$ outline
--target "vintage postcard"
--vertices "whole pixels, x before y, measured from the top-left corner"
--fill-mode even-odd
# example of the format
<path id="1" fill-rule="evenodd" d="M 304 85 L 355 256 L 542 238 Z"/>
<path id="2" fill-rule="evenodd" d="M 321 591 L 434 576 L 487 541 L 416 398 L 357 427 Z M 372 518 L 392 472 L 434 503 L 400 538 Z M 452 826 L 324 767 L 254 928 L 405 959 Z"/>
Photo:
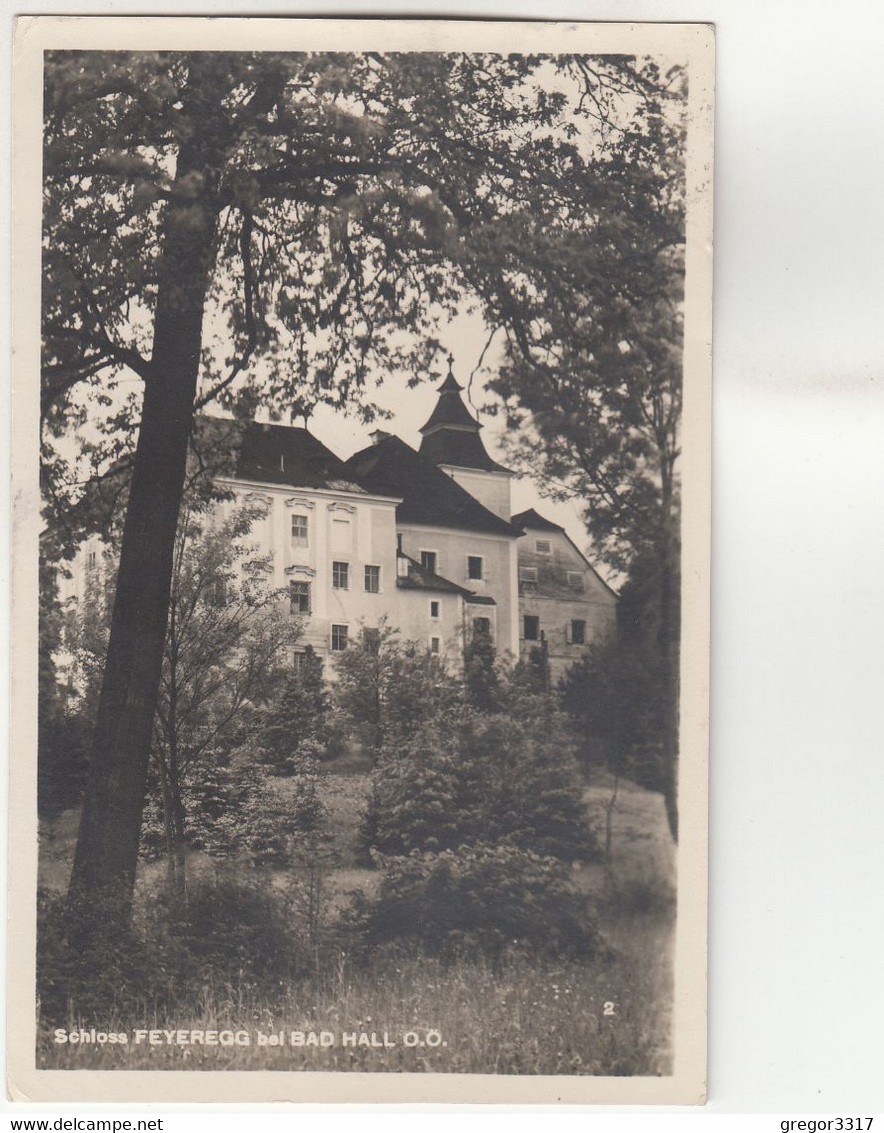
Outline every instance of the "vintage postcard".
<path id="1" fill-rule="evenodd" d="M 9 1091 L 18 1101 L 448 1101 L 697 1104 L 705 1099 L 706 826 L 713 32 L 707 25 L 404 21 L 36 17 L 18 21 L 15 58 L 14 667 L 11 805 Z"/>

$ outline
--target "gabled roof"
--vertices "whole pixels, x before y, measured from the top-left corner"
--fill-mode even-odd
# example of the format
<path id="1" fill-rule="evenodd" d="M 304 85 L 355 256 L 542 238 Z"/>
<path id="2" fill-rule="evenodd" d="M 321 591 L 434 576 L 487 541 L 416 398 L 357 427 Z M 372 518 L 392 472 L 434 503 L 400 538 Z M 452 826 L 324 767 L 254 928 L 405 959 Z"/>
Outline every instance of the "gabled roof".
<path id="1" fill-rule="evenodd" d="M 550 530 L 564 533 L 564 528 L 547 519 L 531 508 L 517 514 L 512 517 L 513 523 L 525 528 L 535 530 Z"/>
<path id="2" fill-rule="evenodd" d="M 397 560 L 405 560 L 407 564 L 407 574 L 403 576 L 397 573 L 396 583 L 399 588 L 439 591 L 461 594 L 469 600 L 473 601 L 473 596 L 470 591 L 427 569 L 418 562 L 403 552 L 397 551 Z"/>
<path id="3" fill-rule="evenodd" d="M 486 508 L 434 464 L 395 436 L 389 436 L 350 457 L 346 464 L 350 475 L 372 493 L 402 498 L 397 510 L 397 522 L 485 532 L 515 537 L 522 534 L 522 528 L 501 518 Z"/>
<path id="4" fill-rule="evenodd" d="M 528 530 L 554 531 L 562 535 L 570 546 L 583 561 L 588 569 L 609 592 L 614 597 L 619 600 L 617 593 L 602 577 L 584 553 L 570 537 L 565 528 L 542 516 L 532 508 L 519 513 L 513 516 L 513 522 Z"/>

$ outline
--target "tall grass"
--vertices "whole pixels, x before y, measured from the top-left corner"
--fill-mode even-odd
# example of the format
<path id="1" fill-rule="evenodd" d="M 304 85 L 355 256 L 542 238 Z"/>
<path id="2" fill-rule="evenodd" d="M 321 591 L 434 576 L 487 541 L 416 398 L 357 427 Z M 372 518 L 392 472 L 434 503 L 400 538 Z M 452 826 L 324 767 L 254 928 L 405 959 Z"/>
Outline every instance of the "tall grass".
<path id="1" fill-rule="evenodd" d="M 137 983 L 89 1010 L 68 1000 L 40 1019 L 36 1065 L 46 1069 L 329 1070 L 502 1074 L 663 1075 L 671 1073 L 672 944 L 674 916 L 672 857 L 660 797 L 629 787 L 620 800 L 611 868 L 590 865 L 574 871 L 574 884 L 596 908 L 596 923 L 608 950 L 593 959 L 538 958 L 515 947 L 495 961 L 476 953 L 441 960 L 387 946 L 376 948 L 367 960 L 347 951 L 346 934 L 333 931 L 301 946 L 305 962 L 293 976 L 266 966 L 221 971 L 216 964 L 188 970 L 183 986 L 177 974 L 174 995 L 162 997 Z M 370 892 L 378 877 L 349 863 L 349 846 L 342 846 L 326 882 L 326 908 L 332 920 L 345 915 L 347 893 Z M 246 1031 L 250 1045 L 217 1046 L 135 1043 L 135 1029 L 167 1031 Z M 56 1029 L 128 1033 L 127 1045 L 59 1044 L 54 1038 Z M 335 1044 L 324 1048 L 289 1045 L 292 1032 L 332 1032 Z M 351 831 L 347 813 L 356 784 L 339 784 L 337 824 Z M 394 1047 L 343 1046 L 343 1033 L 389 1038 Z M 281 1033 L 286 1045 L 258 1045 L 257 1036 Z M 406 1032 L 426 1045 L 406 1046 Z M 296 913 L 291 932 L 305 930 Z"/>
<path id="2" fill-rule="evenodd" d="M 340 954 L 327 962 L 322 972 L 272 994 L 244 980 L 201 988 L 198 1000 L 173 1013 L 156 1011 L 148 1004 L 100 1019 L 82 1017 L 73 1010 L 65 1020 L 41 1027 L 37 1066 L 61 1069 L 184 1069 L 416 1071 L 518 1074 L 652 1075 L 669 1074 L 669 926 L 663 917 L 624 928 L 615 958 L 590 962 L 544 962 L 515 952 L 497 966 L 477 956 L 445 964 L 432 959 L 377 954 L 363 967 Z M 248 1031 L 252 1043 L 248 1046 L 152 1045 L 134 1042 L 134 1029 Z M 54 1026 L 128 1032 L 129 1045 L 57 1044 L 53 1039 Z M 287 1045 L 290 1032 L 332 1032 L 334 1047 L 257 1046 L 258 1031 L 266 1035 L 282 1031 Z M 392 1047 L 342 1046 L 342 1034 L 355 1032 L 397 1043 Z M 416 1034 L 421 1045 L 405 1046 L 406 1032 Z"/>

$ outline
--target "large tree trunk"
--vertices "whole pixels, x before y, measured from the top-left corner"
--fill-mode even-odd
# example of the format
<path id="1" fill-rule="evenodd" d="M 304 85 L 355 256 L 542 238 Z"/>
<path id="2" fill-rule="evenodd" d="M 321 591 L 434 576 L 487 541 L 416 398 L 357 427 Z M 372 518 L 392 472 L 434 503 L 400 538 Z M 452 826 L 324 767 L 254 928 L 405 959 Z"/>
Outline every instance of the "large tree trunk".
<path id="1" fill-rule="evenodd" d="M 163 225 L 150 378 L 145 384 L 143 408 L 124 528 L 107 656 L 98 708 L 90 765 L 69 896 L 102 917 L 128 918 L 135 879 L 153 721 L 162 662 L 170 593 L 176 526 L 182 496 L 200 358 L 202 322 L 210 271 L 216 219 L 216 195 L 223 146 L 213 111 L 204 103 L 212 94 L 202 84 L 198 62 L 192 67 L 190 105 L 198 104 L 192 120 L 205 124 L 179 150 L 175 183 Z"/>

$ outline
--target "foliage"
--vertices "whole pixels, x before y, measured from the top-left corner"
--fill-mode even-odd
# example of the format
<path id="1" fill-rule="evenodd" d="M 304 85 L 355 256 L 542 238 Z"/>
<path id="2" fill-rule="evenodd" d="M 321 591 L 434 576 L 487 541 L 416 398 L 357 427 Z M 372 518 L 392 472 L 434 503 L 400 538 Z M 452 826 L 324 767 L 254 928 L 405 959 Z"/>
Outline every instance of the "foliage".
<path id="1" fill-rule="evenodd" d="M 253 416 L 255 406 L 307 415 L 319 404 L 375 412 L 364 394 L 370 376 L 397 367 L 432 376 L 437 323 L 467 296 L 477 297 L 490 323 L 524 336 L 534 316 L 523 301 L 544 277 L 544 260 L 533 255 L 537 238 L 554 245 L 559 234 L 607 263 L 630 245 L 609 240 L 613 231 L 656 240 L 656 171 L 637 157 L 655 119 L 642 109 L 660 99 L 671 82 L 652 62 L 626 57 L 466 54 L 210 53 L 54 51 L 45 60 L 42 363 L 43 480 L 49 524 L 61 549 L 68 553 L 85 531 L 101 529 L 109 505 L 128 493 L 113 620 L 71 889 L 118 888 L 131 896 L 170 589 L 175 535 L 195 410 L 215 399 Z M 78 440 L 73 461 L 59 441 Z M 564 271 L 560 290 L 574 290 Z"/>
<path id="2" fill-rule="evenodd" d="M 640 569 L 649 564 L 647 559 L 638 561 L 622 591 L 619 607 L 617 639 L 593 648 L 566 673 L 559 687 L 563 706 L 581 737 L 585 760 L 630 778 L 648 789 L 664 791 L 666 779 L 662 747 L 667 692 L 659 661 L 659 590 L 655 578 Z"/>
<path id="3" fill-rule="evenodd" d="M 254 880 L 231 872 L 192 880 L 185 899 L 176 889 L 165 885 L 153 886 L 140 893 L 130 925 L 122 927 L 111 910 L 99 909 L 106 931 L 94 933 L 95 910 L 44 891 L 38 894 L 37 990 L 42 1014 L 56 1025 L 73 1017 L 77 1023 L 107 1018 L 111 1010 L 126 1012 L 137 1025 L 157 1010 L 181 1011 L 184 1003 L 196 1004 L 201 995 L 223 994 L 232 987 L 259 989 L 265 995 L 279 994 L 280 987 L 305 971 L 308 955 L 289 894 L 254 884 Z"/>
<path id="4" fill-rule="evenodd" d="M 279 770 L 296 770 L 306 744 L 315 755 L 322 755 L 329 739 L 330 698 L 324 677 L 322 661 L 316 656 L 312 646 L 307 645 L 302 666 L 284 676 L 268 704 L 255 723 L 260 729 L 259 743 L 267 761 Z"/>
<path id="5" fill-rule="evenodd" d="M 363 821 L 362 838 L 366 849 L 392 854 L 442 850 L 487 841 L 570 860 L 593 858 L 598 851 L 587 825 L 582 783 L 576 764 L 573 738 L 552 697 L 533 688 L 529 671 L 519 668 L 494 680 L 499 711 L 485 714 L 462 702 L 455 713 L 448 711 L 416 717 L 410 736 L 392 738 L 381 748 Z"/>
<path id="6" fill-rule="evenodd" d="M 451 712 L 460 701 L 460 686 L 439 658 L 414 642 L 402 641 L 397 630 L 383 622 L 377 629 L 364 632 L 336 660 L 337 680 L 334 687 L 335 704 L 339 712 L 376 759 L 384 748 L 407 743 L 419 728 L 422 720 Z"/>
<path id="7" fill-rule="evenodd" d="M 308 837 L 317 831 L 325 815 L 319 791 L 319 766 L 316 754 L 306 742 L 286 779 L 277 778 L 261 757 L 261 750 L 248 741 L 231 751 L 215 748 L 206 753 L 207 757 L 191 767 L 182 792 L 182 807 L 187 817 L 182 849 L 201 850 L 217 861 L 247 863 L 252 868 L 288 868 Z M 142 835 L 143 854 L 150 859 L 164 854 L 166 838 L 161 789 L 155 776 L 150 786 Z"/>
<path id="8" fill-rule="evenodd" d="M 358 913 L 360 931 L 368 946 L 394 941 L 407 948 L 416 944 L 432 956 L 466 954 L 477 951 L 499 957 L 512 944 L 533 953 L 594 955 L 602 945 L 588 915 L 586 899 L 569 885 L 567 867 L 560 861 L 511 846 L 478 844 L 434 853 L 413 852 L 407 856 L 377 858 L 383 879 L 376 899 L 364 903 Z"/>
<path id="9" fill-rule="evenodd" d="M 499 707 L 498 688 L 498 678 L 495 666 L 496 652 L 490 633 L 474 626 L 472 634 L 464 649 L 464 682 L 467 699 L 477 711 L 492 712 Z"/>

